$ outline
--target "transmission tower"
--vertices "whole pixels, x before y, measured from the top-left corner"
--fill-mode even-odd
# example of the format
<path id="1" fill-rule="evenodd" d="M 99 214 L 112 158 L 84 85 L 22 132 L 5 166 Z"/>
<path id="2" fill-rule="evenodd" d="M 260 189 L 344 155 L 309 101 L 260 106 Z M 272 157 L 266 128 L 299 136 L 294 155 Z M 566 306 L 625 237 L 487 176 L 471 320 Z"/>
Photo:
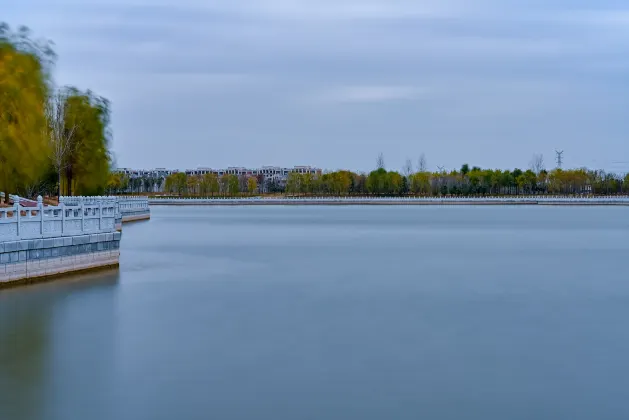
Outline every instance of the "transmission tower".
<path id="1" fill-rule="evenodd" d="M 557 168 L 561 169 L 562 168 L 563 160 L 563 155 L 564 151 L 557 151 L 556 149 L 556 156 Z"/>

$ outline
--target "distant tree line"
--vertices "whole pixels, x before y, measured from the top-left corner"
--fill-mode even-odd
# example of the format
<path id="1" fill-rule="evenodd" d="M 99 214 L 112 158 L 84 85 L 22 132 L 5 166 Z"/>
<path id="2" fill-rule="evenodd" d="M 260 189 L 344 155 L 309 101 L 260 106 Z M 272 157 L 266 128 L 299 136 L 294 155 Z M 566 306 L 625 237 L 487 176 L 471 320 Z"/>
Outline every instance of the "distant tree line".
<path id="1" fill-rule="evenodd" d="M 515 169 L 511 170 L 487 169 L 465 164 L 456 170 L 441 169 L 433 172 L 426 169 L 425 156 L 420 159 L 416 170 L 408 161 L 402 172 L 385 170 L 383 156 L 378 157 L 377 169 L 367 173 L 359 173 L 346 170 L 331 171 L 318 175 L 291 172 L 283 183 L 274 178 L 266 179 L 261 175 L 248 177 L 232 175 L 217 176 L 211 173 L 201 176 L 188 176 L 184 173 L 175 173 L 164 179 L 164 193 L 182 196 L 201 196 L 205 197 L 250 195 L 264 193 L 277 193 L 295 196 L 327 195 L 332 196 L 366 195 L 373 196 L 475 196 L 498 195 L 506 196 L 559 194 L 564 195 L 612 195 L 629 193 L 629 174 L 622 175 L 600 170 L 578 169 L 544 169 L 542 156 L 536 155 L 528 169 Z M 124 185 L 129 191 L 129 181 L 138 192 L 144 186 L 144 191 L 151 191 L 158 183 L 153 177 L 127 181 Z"/>
<path id="2" fill-rule="evenodd" d="M 592 171 L 583 169 L 569 170 L 555 169 L 551 171 L 542 170 L 538 174 L 529 169 L 525 171 L 520 169 L 504 170 L 483 169 L 465 164 L 458 170 L 430 172 L 416 172 L 406 175 L 380 168 L 367 174 L 356 173 L 349 171 L 338 171 L 323 174 L 319 179 L 310 178 L 306 175 L 290 174 L 286 187 L 286 193 L 297 195 L 373 195 L 392 196 L 403 195 L 426 196 L 464 196 L 487 195 L 596 194 L 624 194 L 629 192 L 629 175 L 624 177 L 602 171 Z"/>
<path id="3" fill-rule="evenodd" d="M 212 196 L 236 196 L 244 193 L 251 195 L 259 192 L 258 177 L 253 176 L 249 177 L 230 174 L 225 174 L 220 177 L 213 173 L 208 173 L 204 175 L 187 175 L 184 173 L 174 173 L 165 178 L 164 186 L 165 192 L 180 195 L 191 195 L 211 197 Z"/>
<path id="4" fill-rule="evenodd" d="M 106 189 L 109 194 L 123 194 L 128 193 L 135 194 L 151 192 L 157 190 L 159 191 L 164 183 L 165 179 L 160 177 L 145 177 L 147 176 L 131 178 L 123 173 L 113 171 L 109 176 Z"/>
<path id="5" fill-rule="evenodd" d="M 110 102 L 88 90 L 83 91 L 73 87 L 56 88 L 51 76 L 51 71 L 56 61 L 56 55 L 48 41 L 34 41 L 28 28 L 22 27 L 13 32 L 8 25 L 0 23 L 0 190 L 6 194 L 15 193 L 25 196 L 44 195 L 102 194 L 107 187 L 111 157 L 109 149 L 112 134 L 110 128 Z"/>

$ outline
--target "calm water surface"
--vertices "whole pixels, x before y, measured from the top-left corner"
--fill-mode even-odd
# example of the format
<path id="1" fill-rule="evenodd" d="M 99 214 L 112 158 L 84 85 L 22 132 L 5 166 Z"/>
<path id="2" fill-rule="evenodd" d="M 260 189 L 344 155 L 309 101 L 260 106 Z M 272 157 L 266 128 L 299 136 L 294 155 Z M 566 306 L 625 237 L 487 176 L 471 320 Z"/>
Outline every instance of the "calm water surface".
<path id="1" fill-rule="evenodd" d="M 124 226 L 120 270 L 0 292 L 0 419 L 88 420 L 265 419 L 273 420 L 336 419 L 629 419 L 629 209 L 604 207 L 154 207 L 153 220 Z"/>

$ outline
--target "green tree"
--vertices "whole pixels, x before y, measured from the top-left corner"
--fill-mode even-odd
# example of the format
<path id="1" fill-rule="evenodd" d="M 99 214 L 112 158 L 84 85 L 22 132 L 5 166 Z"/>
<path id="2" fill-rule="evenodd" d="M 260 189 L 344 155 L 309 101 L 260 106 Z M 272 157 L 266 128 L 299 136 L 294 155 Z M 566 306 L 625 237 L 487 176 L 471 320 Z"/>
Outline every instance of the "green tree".
<path id="1" fill-rule="evenodd" d="M 287 177 L 286 186 L 286 192 L 290 194 L 296 194 L 300 192 L 301 190 L 301 174 L 300 174 L 296 172 L 290 172 Z"/>
<path id="2" fill-rule="evenodd" d="M 368 176 L 366 181 L 366 185 L 367 189 L 370 194 L 378 194 L 378 195 L 387 193 L 387 183 L 388 183 L 386 170 L 382 166 L 376 170 L 371 172 Z"/>
<path id="3" fill-rule="evenodd" d="M 220 177 L 219 183 L 220 189 L 220 190 L 224 196 L 226 196 L 229 190 L 229 184 L 230 178 L 229 174 L 225 174 Z"/>
<path id="4" fill-rule="evenodd" d="M 481 180 L 483 191 L 486 195 L 486 193 L 493 194 L 493 171 L 488 169 L 487 170 L 483 170 L 481 176 Z"/>
<path id="5" fill-rule="evenodd" d="M 557 168 L 551 171 L 548 176 L 548 183 L 549 191 L 555 194 L 560 193 L 563 187 L 564 175 L 562 169 Z"/>
<path id="6" fill-rule="evenodd" d="M 200 183 L 199 177 L 198 177 L 194 175 L 189 175 L 191 176 L 187 176 L 186 182 L 186 186 L 187 194 L 192 195 L 193 195 L 197 194 Z"/>
<path id="7" fill-rule="evenodd" d="M 247 181 L 247 188 L 250 195 L 251 195 L 256 192 L 258 186 L 257 183 L 257 179 L 254 177 L 249 177 Z"/>
<path id="8" fill-rule="evenodd" d="M 152 177 L 145 177 L 144 179 L 143 177 L 144 188 L 144 192 L 153 192 L 154 181 Z"/>
<path id="9" fill-rule="evenodd" d="M 75 88 L 69 88 L 69 94 L 66 101 L 66 127 L 75 127 L 71 148 L 66 158 L 65 175 L 66 194 L 92 195 L 101 193 L 107 183 L 110 163 L 110 157 L 108 146 L 111 134 L 109 130 L 110 112 L 109 102 L 104 98 L 94 94 L 90 91 L 82 92 Z"/>
<path id="10" fill-rule="evenodd" d="M 170 174 L 165 178 L 164 185 L 164 191 L 168 193 L 173 193 L 176 191 L 175 184 L 175 179 L 174 174 Z"/>
<path id="11" fill-rule="evenodd" d="M 481 192 L 482 188 L 482 177 L 483 173 L 480 167 L 473 167 L 471 171 L 468 173 L 469 187 L 469 192 L 475 194 Z"/>
<path id="12" fill-rule="evenodd" d="M 522 193 L 526 191 L 527 184 L 527 180 L 525 175 L 523 174 L 521 174 L 516 177 L 516 185 L 517 183 L 519 193 Z"/>
<path id="13" fill-rule="evenodd" d="M 525 186 L 526 192 L 531 193 L 535 191 L 537 184 L 537 177 L 536 173 L 532 170 L 530 169 L 526 171 L 525 171 L 523 175 L 525 178 Z"/>
<path id="14" fill-rule="evenodd" d="M 390 171 L 387 175 L 388 182 L 387 183 L 388 188 L 386 193 L 388 194 L 399 195 L 404 193 L 405 183 L 405 179 L 402 175 L 394 171 Z"/>
<path id="15" fill-rule="evenodd" d="M 128 188 L 129 180 L 125 174 L 117 172 L 109 174 L 107 185 L 107 191 L 111 194 L 118 194 L 124 192 Z"/>
<path id="16" fill-rule="evenodd" d="M 301 193 L 306 194 L 312 193 L 313 183 L 313 175 L 310 173 L 302 174 L 300 186 L 300 191 Z"/>
<path id="17" fill-rule="evenodd" d="M 29 43 L 20 42 L 29 39 L 25 36 L 15 38 L 11 36 L 6 25 L 0 25 L 0 188 L 7 194 L 14 191 L 22 185 L 35 182 L 46 173 L 48 166 L 49 146 L 45 135 L 46 129 L 45 106 L 48 91 L 48 76 L 42 61 L 42 57 L 30 49 Z"/>
<path id="18" fill-rule="evenodd" d="M 429 172 L 419 172 L 411 175 L 411 190 L 414 194 L 418 194 L 425 195 L 429 194 L 431 190 L 430 180 L 431 176 Z"/>
<path id="19" fill-rule="evenodd" d="M 338 195 L 346 195 L 348 194 L 352 184 L 352 172 L 342 170 L 329 174 L 330 189 L 333 194 Z"/>
<path id="20" fill-rule="evenodd" d="M 174 173 L 166 177 L 165 184 L 165 190 L 170 193 L 176 193 L 181 196 L 185 191 L 187 186 L 187 177 L 185 173 L 177 172 L 179 173 Z"/>
<path id="21" fill-rule="evenodd" d="M 238 195 L 238 194 L 240 190 L 240 183 L 238 177 L 235 175 L 229 175 L 228 178 L 228 190 L 230 195 L 234 196 Z"/>
<path id="22" fill-rule="evenodd" d="M 207 185 L 208 192 L 213 196 L 219 193 L 220 189 L 219 180 L 217 175 L 213 173 L 208 173 L 204 175 L 204 181 Z"/>
<path id="23" fill-rule="evenodd" d="M 107 187 L 107 191 L 111 194 L 118 193 L 120 190 L 121 183 L 120 174 L 118 173 L 111 173 L 108 180 Z"/>
<path id="24" fill-rule="evenodd" d="M 47 102 L 46 110 L 46 114 L 48 126 L 48 138 L 50 150 L 50 159 L 55 171 L 57 172 L 57 196 L 61 196 L 62 173 L 64 173 L 69 163 L 69 156 L 72 152 L 74 144 L 74 136 L 77 126 L 69 126 L 69 118 L 68 113 L 69 109 L 67 100 L 68 96 L 67 89 L 63 89 L 50 97 Z M 109 181 L 108 188 L 111 188 Z M 119 177 L 118 179 L 113 181 L 120 181 Z"/>

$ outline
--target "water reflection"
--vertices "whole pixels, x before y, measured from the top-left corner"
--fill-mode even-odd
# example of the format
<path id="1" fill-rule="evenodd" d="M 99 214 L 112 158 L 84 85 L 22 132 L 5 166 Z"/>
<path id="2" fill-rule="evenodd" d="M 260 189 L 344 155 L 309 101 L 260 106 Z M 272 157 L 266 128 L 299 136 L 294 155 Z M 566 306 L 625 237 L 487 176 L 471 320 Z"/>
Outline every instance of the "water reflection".
<path id="1" fill-rule="evenodd" d="M 58 405 L 52 403 L 57 387 L 80 378 L 83 373 L 75 367 L 81 358 L 89 359 L 90 346 L 110 346 L 113 339 L 113 296 L 119 280 L 119 273 L 116 269 L 72 276 L 62 280 L 0 291 L 0 419 L 22 420 L 27 419 L 61 418 L 62 413 L 56 413 Z M 89 382 L 106 383 L 108 374 L 107 359 L 91 366 L 89 375 L 85 375 Z M 65 340 L 69 340 L 74 348 L 71 356 Z M 98 305 L 100 310 L 95 313 L 88 310 L 92 305 Z"/>
<path id="2" fill-rule="evenodd" d="M 179 208 L 154 208 L 151 222 L 125 225 L 120 272 L 101 274 L 84 281 L 64 281 L 0 292 L 0 420 L 52 420 L 291 419 L 490 419 L 629 419 L 625 393 L 629 386 L 629 335 L 624 321 L 629 317 L 629 284 L 626 273 L 629 230 L 625 208 L 557 208 L 401 207 Z"/>

